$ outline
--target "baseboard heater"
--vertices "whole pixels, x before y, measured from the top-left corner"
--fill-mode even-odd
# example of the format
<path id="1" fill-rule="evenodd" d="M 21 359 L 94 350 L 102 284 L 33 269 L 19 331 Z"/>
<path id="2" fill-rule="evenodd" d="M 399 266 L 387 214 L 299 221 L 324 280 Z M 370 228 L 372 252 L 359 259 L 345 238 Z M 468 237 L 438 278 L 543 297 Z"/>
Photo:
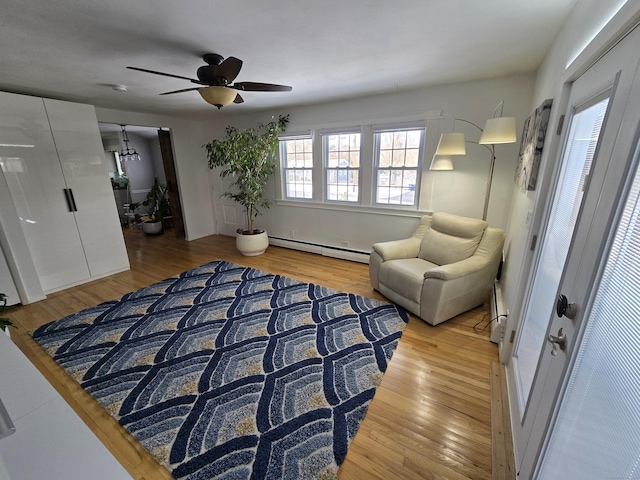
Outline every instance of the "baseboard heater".
<path id="1" fill-rule="evenodd" d="M 491 326 L 491 337 L 490 335 L 491 342 L 498 344 L 503 340 L 505 326 L 507 320 L 506 311 L 503 305 L 502 296 L 500 286 L 498 283 L 494 283 L 494 288 L 493 286 L 490 302 Z"/>
<path id="2" fill-rule="evenodd" d="M 369 264 L 369 253 L 351 249 L 325 245 L 302 241 L 269 236 L 269 241 L 270 245 L 293 249 L 321 255 L 336 258 Z"/>

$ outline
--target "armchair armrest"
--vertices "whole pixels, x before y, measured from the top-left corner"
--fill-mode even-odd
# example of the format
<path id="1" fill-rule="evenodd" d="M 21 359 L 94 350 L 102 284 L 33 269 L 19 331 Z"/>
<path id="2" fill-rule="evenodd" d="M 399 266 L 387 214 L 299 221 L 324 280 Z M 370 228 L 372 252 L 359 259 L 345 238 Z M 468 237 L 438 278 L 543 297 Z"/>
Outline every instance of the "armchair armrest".
<path id="1" fill-rule="evenodd" d="M 387 261 L 396 259 L 413 258 L 417 257 L 420 247 L 421 239 L 414 237 L 409 237 L 411 238 L 393 241 L 376 243 L 371 248 L 382 257 L 383 261 Z"/>
<path id="2" fill-rule="evenodd" d="M 488 258 L 480 256 L 473 256 L 464 260 L 450 264 L 443 265 L 429 270 L 424 273 L 424 278 L 434 278 L 444 280 L 451 280 L 478 273 L 488 273 L 496 267 L 495 262 Z"/>

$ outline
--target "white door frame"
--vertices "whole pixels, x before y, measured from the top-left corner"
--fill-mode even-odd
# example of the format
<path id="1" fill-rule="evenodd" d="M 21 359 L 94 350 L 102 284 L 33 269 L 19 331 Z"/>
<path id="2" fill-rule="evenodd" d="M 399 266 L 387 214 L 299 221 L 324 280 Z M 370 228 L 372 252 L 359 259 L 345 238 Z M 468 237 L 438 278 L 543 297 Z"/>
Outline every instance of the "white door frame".
<path id="1" fill-rule="evenodd" d="M 512 422 L 515 435 L 517 430 L 523 426 L 520 423 L 520 412 L 516 393 L 514 389 L 516 382 L 513 373 L 513 369 L 507 366 L 512 416 Z M 631 20 L 627 19 L 624 23 L 624 27 L 620 32 L 616 40 L 609 41 L 606 46 L 601 47 L 595 57 L 596 61 L 615 45 L 626 33 L 630 24 L 637 23 L 638 14 Z M 568 83 L 563 86 L 563 94 L 557 103 L 555 107 L 562 107 L 556 109 L 555 116 L 556 119 L 567 110 L 567 106 L 570 92 L 570 86 Z M 548 214 L 550 190 L 548 187 L 546 192 L 540 194 L 545 196 L 539 198 L 545 199 L 544 208 L 540 208 L 538 223 L 536 228 L 532 228 L 531 232 L 536 232 L 542 230 L 540 226 L 543 220 L 546 221 Z M 524 312 L 524 299 L 530 286 L 531 278 L 527 278 L 525 282 L 522 278 L 521 281 L 522 285 L 518 285 L 519 292 L 520 308 Z M 577 70 L 573 77 L 579 77 L 581 73 L 589 68 L 595 61 L 590 60 L 581 64 L 585 67 Z M 550 179 L 555 178 L 558 174 L 558 162 L 555 162 L 552 169 L 553 172 L 546 172 Z M 519 465 L 523 452 L 516 451 L 516 460 Z M 556 146 L 555 151 L 549 154 L 555 156 L 560 153 L 560 146 Z M 571 340 L 572 345 L 569 352 L 575 347 L 576 335 Z M 545 422 L 540 426 L 545 432 L 549 423 Z M 555 396 L 551 399 L 546 399 L 554 404 L 558 396 Z M 553 326 L 549 329 L 555 333 L 558 327 Z M 597 219 L 596 222 L 600 222 L 605 221 L 605 219 Z M 563 139 L 557 139 L 558 144 L 562 143 Z M 509 350 L 513 350 L 513 345 L 511 345 Z M 538 447 L 542 449 L 542 442 Z M 548 184 L 553 184 L 556 182 L 548 182 Z M 538 438 L 541 432 L 537 432 Z M 557 123 L 552 121 L 551 125 Z M 521 311 L 519 317 L 523 316 Z M 509 357 L 513 354 L 510 351 Z M 531 462 L 531 458 L 527 461 Z"/>
<path id="2" fill-rule="evenodd" d="M 575 321 L 555 317 L 550 326 L 550 332 L 562 327 L 566 332 L 569 340 L 566 354 L 559 354 L 555 357 L 547 356 L 550 367 L 543 389 L 538 414 L 541 418 L 534 421 L 535 427 L 532 437 L 536 436 L 542 440 L 538 442 L 539 455 L 525 454 L 522 464 L 521 478 L 535 478 L 545 454 L 576 359 L 587 323 L 584 319 L 589 317 L 595 296 L 610 249 L 611 242 L 616 232 L 616 228 L 638 161 L 638 146 L 640 130 L 640 65 L 638 65 L 632 90 L 628 98 L 628 106 L 625 111 L 603 182 L 603 186 L 597 197 L 585 198 L 585 202 L 593 203 L 592 207 L 586 206 L 592 213 L 591 218 L 578 224 L 576 235 L 580 240 L 579 251 L 583 253 L 576 255 L 568 261 L 566 275 L 561 284 L 560 288 L 578 302 L 579 313 Z"/>

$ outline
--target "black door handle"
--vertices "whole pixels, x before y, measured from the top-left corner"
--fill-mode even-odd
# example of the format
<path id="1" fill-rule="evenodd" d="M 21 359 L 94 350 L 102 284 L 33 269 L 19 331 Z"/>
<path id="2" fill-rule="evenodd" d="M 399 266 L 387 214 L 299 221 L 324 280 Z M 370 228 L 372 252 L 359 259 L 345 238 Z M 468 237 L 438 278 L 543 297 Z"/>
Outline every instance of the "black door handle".
<path id="1" fill-rule="evenodd" d="M 75 201 L 72 190 L 67 188 L 63 189 L 63 190 L 66 200 L 69 211 L 69 212 L 73 212 L 77 211 L 77 207 L 76 206 Z"/>
<path id="2" fill-rule="evenodd" d="M 76 204 L 73 193 L 72 189 L 68 189 L 70 195 L 71 205 L 73 209 L 74 212 L 78 211 L 77 210 Z"/>
<path id="3" fill-rule="evenodd" d="M 69 212 L 73 212 L 73 209 L 70 196 L 69 189 L 65 188 L 63 190 L 67 204 L 67 205 Z"/>
<path id="4" fill-rule="evenodd" d="M 569 303 L 568 298 L 561 293 L 558 297 L 556 305 L 556 313 L 558 317 L 565 316 L 570 319 L 575 319 L 577 312 L 577 305 L 573 303 Z"/>

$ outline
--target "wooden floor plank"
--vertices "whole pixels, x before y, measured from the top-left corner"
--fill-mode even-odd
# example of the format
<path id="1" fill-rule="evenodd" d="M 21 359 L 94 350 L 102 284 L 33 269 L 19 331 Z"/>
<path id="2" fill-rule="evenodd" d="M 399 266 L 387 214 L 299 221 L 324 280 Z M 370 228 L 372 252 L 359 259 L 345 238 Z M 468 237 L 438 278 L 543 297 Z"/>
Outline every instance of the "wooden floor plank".
<path id="1" fill-rule="evenodd" d="M 513 444 L 511 424 L 507 393 L 506 373 L 504 365 L 494 361 L 491 366 L 491 382 L 492 396 L 491 413 L 493 418 L 492 429 L 492 464 L 494 465 L 492 477 L 493 480 L 511 480 L 516 478 L 516 474 L 515 461 L 513 453 Z"/>
<path id="2" fill-rule="evenodd" d="M 489 341 L 489 332 L 474 331 L 474 325 L 486 323 L 487 307 L 480 307 L 434 327 L 412 316 L 385 375 L 339 472 L 339 479 L 477 479 L 492 478 L 492 417 L 504 412 L 504 402 L 499 408 L 491 402 L 491 365 L 498 360 L 497 347 Z M 19 327 L 11 333 L 14 341 L 135 479 L 163 480 L 172 478 L 167 470 L 158 463 L 30 338 L 28 332 L 50 321 L 115 298 L 186 270 L 219 259 L 377 299 L 385 299 L 370 287 L 367 265 L 272 246 L 259 257 L 244 257 L 236 251 L 233 237 L 211 236 L 189 242 L 174 237 L 171 233 L 149 238 L 136 229 L 126 229 L 125 235 L 131 270 L 51 294 L 46 300 L 14 309 L 8 315 Z"/>

